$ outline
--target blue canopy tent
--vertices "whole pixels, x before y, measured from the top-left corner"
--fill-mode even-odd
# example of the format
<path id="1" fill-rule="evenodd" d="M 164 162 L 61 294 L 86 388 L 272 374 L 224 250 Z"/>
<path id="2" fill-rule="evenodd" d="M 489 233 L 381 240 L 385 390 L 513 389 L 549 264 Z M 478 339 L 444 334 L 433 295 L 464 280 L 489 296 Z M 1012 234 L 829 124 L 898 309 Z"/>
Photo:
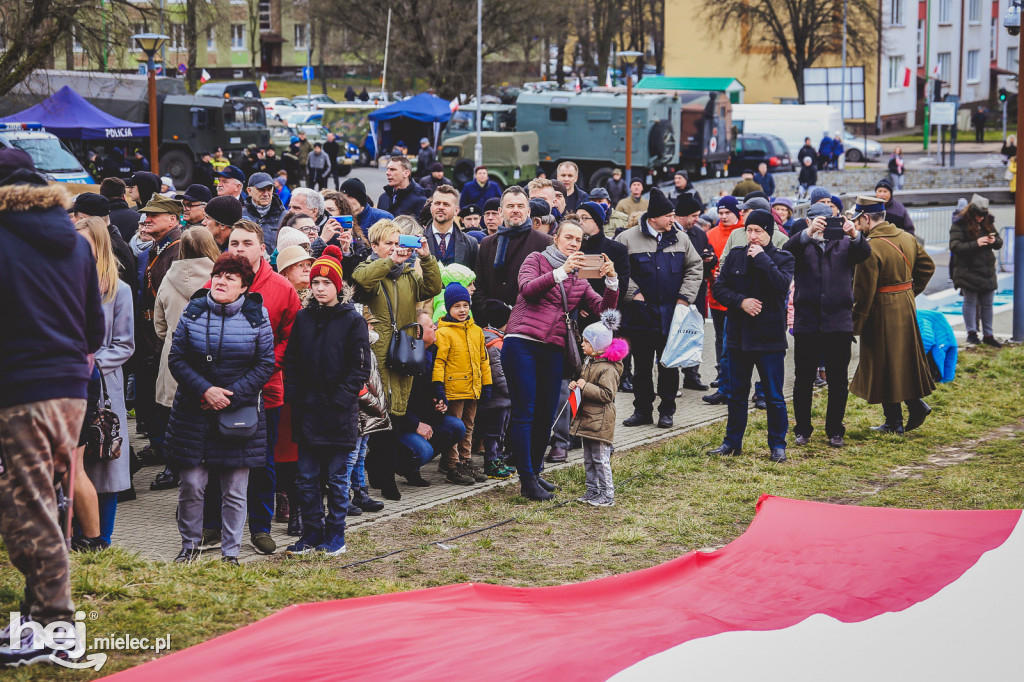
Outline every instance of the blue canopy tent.
<path id="1" fill-rule="evenodd" d="M 390 145 L 397 141 L 391 131 L 401 130 L 406 134 L 414 133 L 412 129 L 423 129 L 422 124 L 430 124 L 435 148 L 439 139 L 441 124 L 450 120 L 452 112 L 448 101 L 427 93 L 423 93 L 390 105 L 370 113 L 371 131 L 376 148 L 379 153 L 386 153 Z M 382 140 L 380 126 L 381 122 L 389 122 L 384 132 L 387 139 Z M 411 126 L 394 126 L 395 123 L 400 123 L 399 119 L 405 119 L 414 124 Z M 414 148 L 418 147 L 418 136 L 411 140 Z"/>
<path id="2" fill-rule="evenodd" d="M 8 117 L 0 118 L 0 122 L 39 122 L 49 132 L 62 139 L 81 140 L 116 140 L 128 138 L 144 138 L 149 136 L 149 125 L 123 120 L 106 113 L 91 104 L 68 86 L 64 86 L 50 97 L 36 105 Z"/>

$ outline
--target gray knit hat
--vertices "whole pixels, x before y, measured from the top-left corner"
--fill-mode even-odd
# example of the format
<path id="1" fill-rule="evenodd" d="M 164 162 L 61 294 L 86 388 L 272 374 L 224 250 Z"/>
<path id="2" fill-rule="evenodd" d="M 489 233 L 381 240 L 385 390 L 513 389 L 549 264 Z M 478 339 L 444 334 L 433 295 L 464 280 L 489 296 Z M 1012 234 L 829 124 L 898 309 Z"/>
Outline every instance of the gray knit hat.
<path id="1" fill-rule="evenodd" d="M 609 309 L 601 313 L 599 321 L 592 324 L 587 327 L 582 334 L 584 340 L 588 341 L 593 348 L 598 353 L 603 353 L 611 344 L 614 338 L 614 332 L 619 329 L 621 322 L 621 315 L 616 309 Z"/>
<path id="2" fill-rule="evenodd" d="M 810 190 L 809 199 L 812 205 L 817 203 L 821 200 L 826 198 L 831 200 L 832 192 L 826 188 L 821 186 L 815 186 Z"/>

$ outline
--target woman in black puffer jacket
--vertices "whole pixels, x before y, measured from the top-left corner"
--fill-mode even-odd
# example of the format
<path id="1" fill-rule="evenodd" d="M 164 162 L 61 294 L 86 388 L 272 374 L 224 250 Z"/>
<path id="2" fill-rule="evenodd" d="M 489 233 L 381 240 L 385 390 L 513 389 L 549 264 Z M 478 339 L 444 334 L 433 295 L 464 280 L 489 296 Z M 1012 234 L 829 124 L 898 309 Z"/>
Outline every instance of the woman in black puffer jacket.
<path id="1" fill-rule="evenodd" d="M 225 560 L 236 564 L 242 531 L 247 515 L 246 503 L 249 468 L 266 464 L 266 426 L 261 391 L 275 369 L 273 332 L 260 295 L 247 292 L 255 277 L 247 259 L 227 253 L 221 255 L 212 271 L 211 289 L 203 289 L 192 295 L 173 337 L 167 366 L 178 383 L 165 440 L 165 454 L 180 470 L 178 524 L 183 548 L 176 561 L 184 562 L 196 559 L 202 534 L 204 496 L 209 474 L 219 475 L 222 488 L 222 553 Z M 254 434 L 247 437 L 222 435 L 222 410 L 251 406 L 256 408 L 257 426 Z"/>

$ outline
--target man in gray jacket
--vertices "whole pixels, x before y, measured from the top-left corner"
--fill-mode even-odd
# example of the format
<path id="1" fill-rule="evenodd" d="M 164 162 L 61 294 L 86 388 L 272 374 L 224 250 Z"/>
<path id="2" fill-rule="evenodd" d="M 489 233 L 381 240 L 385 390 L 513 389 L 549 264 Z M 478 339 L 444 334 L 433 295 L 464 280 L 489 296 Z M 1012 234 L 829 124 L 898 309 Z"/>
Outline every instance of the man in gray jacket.
<path id="1" fill-rule="evenodd" d="M 616 239 L 629 250 L 630 275 L 624 308 L 624 330 L 630 341 L 634 363 L 634 414 L 622 423 L 628 427 L 653 423 L 654 384 L 653 377 L 655 357 L 660 358 L 666 344 L 673 315 L 678 304 L 689 306 L 696 300 L 703 275 L 703 260 L 686 235 L 674 222 L 674 206 L 657 187 L 650 192 L 648 211 L 641 216 L 639 224 L 621 233 Z M 660 398 L 658 427 L 671 428 L 676 407 L 675 400 L 679 387 L 679 370 L 663 368 L 659 369 L 657 393 Z"/>

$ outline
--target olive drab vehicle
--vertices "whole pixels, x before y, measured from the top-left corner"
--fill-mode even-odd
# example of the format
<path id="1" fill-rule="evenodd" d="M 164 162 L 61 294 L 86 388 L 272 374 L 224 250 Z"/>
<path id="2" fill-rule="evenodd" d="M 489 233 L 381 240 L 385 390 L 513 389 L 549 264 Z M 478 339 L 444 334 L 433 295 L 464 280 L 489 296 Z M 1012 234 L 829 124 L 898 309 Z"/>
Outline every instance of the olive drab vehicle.
<path id="1" fill-rule="evenodd" d="M 237 160 L 248 145 L 266 146 L 270 145 L 270 133 L 266 124 L 264 108 L 257 92 L 251 97 L 236 97 L 226 90 L 223 97 L 187 95 L 182 79 L 156 77 L 159 167 L 161 175 L 169 175 L 177 187 L 186 187 L 191 183 L 193 167 L 201 152 L 222 148 L 229 159 Z M 52 70 L 37 70 L 0 99 L 0 115 L 12 114 L 38 103 L 66 84 L 102 111 L 126 120 L 148 123 L 148 79 L 144 75 Z M 148 157 L 149 139 L 110 141 L 109 147 L 130 145 L 141 148 Z M 96 145 L 97 151 L 110 152 Z"/>

